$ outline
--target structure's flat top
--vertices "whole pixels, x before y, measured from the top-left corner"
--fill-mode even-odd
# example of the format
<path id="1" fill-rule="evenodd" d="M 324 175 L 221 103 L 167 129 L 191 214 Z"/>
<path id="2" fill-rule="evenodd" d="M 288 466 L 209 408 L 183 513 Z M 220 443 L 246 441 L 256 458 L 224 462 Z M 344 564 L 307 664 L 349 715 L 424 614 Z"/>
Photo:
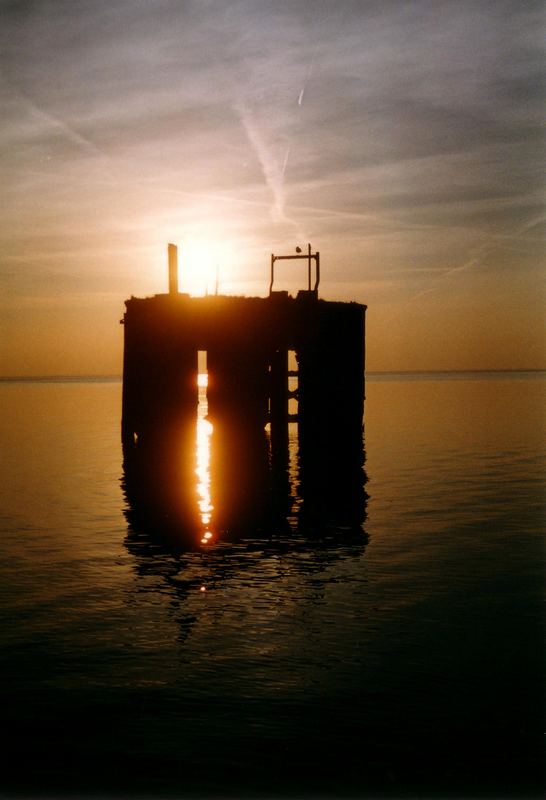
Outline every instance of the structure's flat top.
<path id="1" fill-rule="evenodd" d="M 182 338 L 203 344 L 202 349 L 208 349 L 214 341 L 216 347 L 227 341 L 236 342 L 245 347 L 253 343 L 272 346 L 276 343 L 301 341 L 323 330 L 354 331 L 364 324 L 365 306 L 360 304 L 319 300 L 313 292 L 301 292 L 294 298 L 284 292 L 274 293 L 267 297 L 243 297 L 220 295 L 197 297 L 175 293 L 159 295 L 145 299 L 132 298 L 126 302 L 126 311 L 123 321 L 133 335 L 177 339 Z"/>
<path id="2" fill-rule="evenodd" d="M 195 297 L 185 293 L 163 293 L 144 298 L 132 296 L 125 303 L 127 307 L 144 304 L 158 307 L 189 306 L 215 307 L 231 305 L 241 307 L 241 306 L 274 305 L 279 304 L 285 306 L 315 305 L 324 306 L 358 306 L 365 309 L 366 305 L 352 301 L 330 301 L 323 299 L 319 299 L 313 291 L 301 291 L 294 297 L 283 291 L 273 293 L 266 297 L 254 297 L 231 295 L 208 295 Z"/>

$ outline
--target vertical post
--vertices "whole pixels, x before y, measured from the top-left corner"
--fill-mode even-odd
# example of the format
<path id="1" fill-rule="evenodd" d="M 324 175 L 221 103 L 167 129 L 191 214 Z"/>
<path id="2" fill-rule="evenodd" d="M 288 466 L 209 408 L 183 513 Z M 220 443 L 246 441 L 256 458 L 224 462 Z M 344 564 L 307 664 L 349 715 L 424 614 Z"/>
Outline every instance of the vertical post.
<path id="1" fill-rule="evenodd" d="M 274 264 L 275 258 L 274 254 L 271 254 L 271 259 L 270 280 L 269 293 L 271 296 L 274 279 Z"/>
<path id="2" fill-rule="evenodd" d="M 312 244 L 308 243 L 308 289 L 310 292 L 311 288 L 311 245 Z"/>
<path id="3" fill-rule="evenodd" d="M 168 245 L 168 257 L 169 279 L 169 294 L 174 295 L 178 294 L 178 263 L 177 246 L 170 243 Z"/>
<path id="4" fill-rule="evenodd" d="M 156 303 L 154 299 L 145 300 L 127 300 L 124 321 L 125 339 L 122 434 L 126 487 L 131 493 L 135 508 L 168 524 L 177 520 L 191 526 L 196 522 L 195 490 L 195 442 L 197 407 L 197 354 L 175 304 Z"/>

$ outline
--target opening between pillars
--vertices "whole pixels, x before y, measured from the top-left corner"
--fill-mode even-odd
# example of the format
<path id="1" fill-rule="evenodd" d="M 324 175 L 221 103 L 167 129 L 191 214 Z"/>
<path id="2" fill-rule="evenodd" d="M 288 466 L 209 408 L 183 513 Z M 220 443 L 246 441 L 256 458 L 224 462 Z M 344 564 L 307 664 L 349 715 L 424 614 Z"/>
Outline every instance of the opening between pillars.
<path id="1" fill-rule="evenodd" d="M 288 414 L 289 423 L 293 423 L 297 422 L 298 416 L 298 391 L 299 387 L 298 378 L 298 366 L 296 356 L 296 351 L 290 349 L 288 352 Z"/>
<path id="2" fill-rule="evenodd" d="M 208 408 L 207 389 L 208 383 L 207 352 L 199 350 L 197 360 L 197 387 L 198 393 L 196 466 L 198 505 L 203 528 L 201 540 L 201 544 L 210 544 L 213 538 L 213 534 L 210 528 L 213 508 L 211 494 L 210 460 L 211 456 L 210 441 L 212 430 L 212 425 L 208 419 Z"/>
<path id="3" fill-rule="evenodd" d="M 206 387 L 208 382 L 207 380 L 208 376 L 207 365 L 207 351 L 203 350 L 199 350 L 197 354 L 198 368 L 198 387 Z"/>
<path id="4" fill-rule="evenodd" d="M 198 399 L 198 418 L 204 418 L 207 416 L 208 408 L 207 392 L 208 382 L 207 355 L 207 351 L 199 350 L 197 354 L 197 377 Z"/>

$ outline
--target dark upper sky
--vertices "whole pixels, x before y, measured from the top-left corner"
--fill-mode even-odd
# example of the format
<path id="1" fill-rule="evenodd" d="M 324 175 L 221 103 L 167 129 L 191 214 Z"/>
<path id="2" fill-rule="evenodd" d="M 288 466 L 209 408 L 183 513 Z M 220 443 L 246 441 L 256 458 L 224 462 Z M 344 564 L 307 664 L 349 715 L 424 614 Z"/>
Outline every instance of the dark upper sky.
<path id="1" fill-rule="evenodd" d="M 85 0 L 2 2 L 0 88 L 3 110 L 1 161 L 4 202 L 0 228 L 3 325 L 1 373 L 119 371 L 120 339 L 116 323 L 125 296 L 165 290 L 166 241 L 180 244 L 181 290 L 212 289 L 217 264 L 224 293 L 266 293 L 269 252 L 288 251 L 309 241 L 322 252 L 323 296 L 368 302 L 370 368 L 426 368 L 546 366 L 542 312 L 544 300 L 542 162 L 543 120 L 542 43 L 545 27 L 541 4 L 532 2 L 431 2 L 263 1 Z M 305 276 L 285 270 L 285 289 L 302 285 Z"/>

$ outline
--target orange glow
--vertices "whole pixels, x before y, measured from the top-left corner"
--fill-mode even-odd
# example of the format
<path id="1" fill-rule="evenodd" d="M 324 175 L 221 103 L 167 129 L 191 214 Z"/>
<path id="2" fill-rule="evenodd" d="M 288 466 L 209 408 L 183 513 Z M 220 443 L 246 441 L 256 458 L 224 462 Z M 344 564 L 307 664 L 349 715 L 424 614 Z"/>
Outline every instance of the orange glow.
<path id="1" fill-rule="evenodd" d="M 212 431 L 212 424 L 207 420 L 199 417 L 197 429 L 197 465 L 196 472 L 198 479 L 197 488 L 199 499 L 199 508 L 202 521 L 205 526 L 210 522 L 211 514 L 213 507 L 211 503 L 210 486 L 210 438 Z"/>
<path id="2" fill-rule="evenodd" d="M 207 418 L 208 406 L 206 395 L 207 373 L 198 373 L 199 395 L 197 429 L 197 450 L 196 457 L 197 463 L 196 467 L 198 503 L 201 520 L 204 530 L 201 540 L 201 544 L 208 544 L 213 537 L 209 529 L 213 507 L 211 500 L 210 485 L 210 442 L 213 426 Z"/>
<path id="3" fill-rule="evenodd" d="M 182 230 L 174 231 L 169 227 L 165 230 L 162 238 L 166 241 L 170 240 L 178 244 L 179 250 L 180 278 L 180 291 L 188 293 L 192 296 L 202 296 L 215 293 L 219 285 L 224 288 L 237 270 L 237 262 L 235 246 L 227 232 L 224 233 L 221 225 L 217 224 L 215 236 L 211 238 L 210 231 L 204 229 L 202 225 L 197 224 L 191 228 L 186 227 Z M 164 265 L 158 266 L 162 278 L 164 274 Z M 210 213 L 203 211 L 209 217 Z"/>

